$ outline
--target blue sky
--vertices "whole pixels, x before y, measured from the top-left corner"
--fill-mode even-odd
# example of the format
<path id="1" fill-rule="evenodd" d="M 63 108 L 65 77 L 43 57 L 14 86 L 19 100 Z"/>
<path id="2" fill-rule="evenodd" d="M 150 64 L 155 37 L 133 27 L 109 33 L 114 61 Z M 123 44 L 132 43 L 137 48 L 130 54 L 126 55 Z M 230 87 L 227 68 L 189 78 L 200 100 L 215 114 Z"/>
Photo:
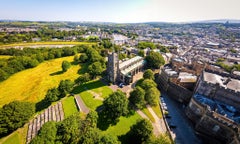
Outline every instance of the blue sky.
<path id="1" fill-rule="evenodd" d="M 203 20 L 216 19 L 240 19 L 240 0 L 0 0 L 0 19 L 25 20 L 31 20 L 36 21 L 40 20 L 47 21 L 90 21 L 113 22 L 141 22 L 154 21 L 177 22 L 182 22 Z"/>

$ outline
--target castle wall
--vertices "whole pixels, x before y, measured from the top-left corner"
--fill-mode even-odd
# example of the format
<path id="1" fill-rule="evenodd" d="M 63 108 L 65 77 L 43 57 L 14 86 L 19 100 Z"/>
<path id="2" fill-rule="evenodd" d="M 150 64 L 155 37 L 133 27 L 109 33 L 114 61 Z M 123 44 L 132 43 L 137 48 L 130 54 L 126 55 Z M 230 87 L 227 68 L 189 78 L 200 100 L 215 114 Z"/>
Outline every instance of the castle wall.
<path id="1" fill-rule="evenodd" d="M 213 138 L 218 140 L 225 144 L 226 143 L 235 143 L 239 144 L 239 134 L 240 130 L 238 124 L 227 118 L 226 117 L 214 112 L 208 110 L 207 107 L 200 103 L 193 97 L 190 102 L 186 109 L 186 113 L 187 117 L 195 123 L 195 130 L 203 134 L 210 136 Z"/>

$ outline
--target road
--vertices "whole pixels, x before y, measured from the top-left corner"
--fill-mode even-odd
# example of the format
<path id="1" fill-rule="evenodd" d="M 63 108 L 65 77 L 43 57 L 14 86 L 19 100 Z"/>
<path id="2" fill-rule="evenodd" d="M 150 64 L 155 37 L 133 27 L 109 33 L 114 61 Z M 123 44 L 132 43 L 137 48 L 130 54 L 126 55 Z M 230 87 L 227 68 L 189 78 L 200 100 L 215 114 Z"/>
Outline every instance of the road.
<path id="1" fill-rule="evenodd" d="M 171 118 L 166 118 L 169 125 L 169 123 L 171 123 L 177 126 L 176 128 L 172 128 L 173 133 L 175 133 L 176 137 L 175 142 L 179 144 L 201 144 L 203 143 L 200 138 L 196 136 L 195 132 L 192 125 L 189 120 L 186 116 L 184 112 L 184 109 L 182 104 L 178 103 L 172 99 L 167 96 L 166 94 L 162 94 L 162 96 L 167 106 L 168 111 Z"/>

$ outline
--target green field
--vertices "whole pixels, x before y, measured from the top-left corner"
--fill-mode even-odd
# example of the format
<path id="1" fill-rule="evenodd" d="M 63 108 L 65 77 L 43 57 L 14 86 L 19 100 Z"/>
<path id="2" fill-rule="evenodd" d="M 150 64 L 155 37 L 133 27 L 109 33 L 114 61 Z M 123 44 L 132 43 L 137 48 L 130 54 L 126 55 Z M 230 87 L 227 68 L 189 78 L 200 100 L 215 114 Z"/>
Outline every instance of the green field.
<path id="1" fill-rule="evenodd" d="M 12 57 L 13 56 L 4 55 L 0 55 L 0 60 L 3 59 L 8 59 Z"/>
<path id="2" fill-rule="evenodd" d="M 2 143 L 4 144 L 20 144 L 20 139 L 18 134 L 17 133 L 13 133 L 8 139 L 5 139 L 7 140 Z"/>
<path id="3" fill-rule="evenodd" d="M 77 78 L 79 76 L 78 72 L 81 66 L 77 65 L 72 65 L 70 69 L 66 72 L 64 73 L 60 72 L 62 71 L 61 64 L 63 60 L 68 60 L 66 61 L 72 62 L 73 60 L 73 56 L 69 56 L 71 57 L 66 57 L 52 60 L 42 63 L 36 67 L 31 69 L 29 69 L 16 73 L 6 80 L 0 83 L 0 107 L 4 106 L 3 105 L 15 100 L 27 101 L 32 102 L 38 102 L 44 98 L 46 93 L 48 89 L 55 87 L 57 87 L 60 81 L 65 79 L 69 79 L 73 80 Z"/>
<path id="4" fill-rule="evenodd" d="M 9 135 L 0 139 L 0 144 L 22 144 L 26 143 L 26 137 L 27 133 L 28 125 L 25 125 L 21 128 L 20 128 L 12 133 L 12 134 Z"/>
<path id="5" fill-rule="evenodd" d="M 78 112 L 77 105 L 76 107 L 75 101 L 73 96 L 69 96 L 71 97 L 68 97 L 62 100 L 62 102 L 64 113 L 64 117 L 66 118 L 71 115 Z"/>
<path id="6" fill-rule="evenodd" d="M 110 126 L 107 130 L 102 133 L 107 134 L 119 136 L 124 135 L 129 131 L 131 126 L 135 124 L 136 124 L 137 120 L 141 119 L 141 118 L 136 112 L 135 114 L 129 117 L 120 117 L 120 121 L 115 125 L 114 126 Z"/>
<path id="7" fill-rule="evenodd" d="M 102 105 L 103 101 L 103 99 L 109 96 L 112 92 L 112 90 L 107 86 L 99 80 L 94 80 L 96 81 L 91 81 L 87 83 L 77 87 L 73 90 L 73 93 L 77 94 L 81 94 L 80 95 L 84 102 L 86 106 L 92 110 L 95 110 L 98 106 Z M 94 93 L 96 93 L 100 96 L 97 98 L 95 98 L 93 94 Z M 91 91 L 93 92 L 90 92 Z"/>
<path id="8" fill-rule="evenodd" d="M 22 43 L 6 44 L 0 45 L 0 48 L 9 48 L 19 46 L 25 47 L 29 46 L 44 45 L 92 45 L 97 43 L 91 42 L 84 42 L 68 41 L 49 41 L 47 42 L 38 42 Z"/>
<path id="9" fill-rule="evenodd" d="M 158 105 L 154 107 L 152 105 L 152 108 L 156 115 L 160 118 L 162 118 L 162 112 L 161 114 L 159 103 Z"/>
<path id="10" fill-rule="evenodd" d="M 155 119 L 154 118 L 147 108 L 143 108 L 145 109 L 142 109 L 142 112 L 149 118 L 151 122 L 155 122 Z"/>

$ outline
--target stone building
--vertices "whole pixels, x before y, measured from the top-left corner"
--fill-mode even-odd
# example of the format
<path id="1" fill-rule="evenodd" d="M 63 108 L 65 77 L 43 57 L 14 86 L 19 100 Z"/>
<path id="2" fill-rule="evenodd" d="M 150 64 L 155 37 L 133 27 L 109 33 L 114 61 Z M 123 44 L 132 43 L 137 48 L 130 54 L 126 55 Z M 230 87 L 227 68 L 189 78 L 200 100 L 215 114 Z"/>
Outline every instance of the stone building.
<path id="1" fill-rule="evenodd" d="M 223 73 L 215 73 L 208 71 L 203 71 L 199 78 L 195 88 L 194 94 L 186 109 L 186 114 L 189 119 L 192 120 L 195 125 L 195 130 L 206 137 L 209 137 L 209 143 L 219 143 L 240 144 L 240 79 Z"/>
<path id="2" fill-rule="evenodd" d="M 159 87 L 162 91 L 163 90 L 170 96 L 176 100 L 180 102 L 185 103 L 187 104 L 190 100 L 192 96 L 194 87 L 198 77 L 190 73 L 184 72 L 180 72 L 174 71 L 171 67 L 167 66 L 164 67 L 162 67 L 160 72 L 159 79 Z"/>
<path id="3" fill-rule="evenodd" d="M 144 57 L 136 56 L 130 59 L 120 62 L 118 58 L 118 54 L 116 53 L 112 53 L 108 55 L 108 64 L 107 66 L 108 80 L 113 83 L 121 82 L 125 84 L 129 84 L 132 83 L 133 79 L 133 76 L 139 72 L 143 70 L 145 63 Z"/>

